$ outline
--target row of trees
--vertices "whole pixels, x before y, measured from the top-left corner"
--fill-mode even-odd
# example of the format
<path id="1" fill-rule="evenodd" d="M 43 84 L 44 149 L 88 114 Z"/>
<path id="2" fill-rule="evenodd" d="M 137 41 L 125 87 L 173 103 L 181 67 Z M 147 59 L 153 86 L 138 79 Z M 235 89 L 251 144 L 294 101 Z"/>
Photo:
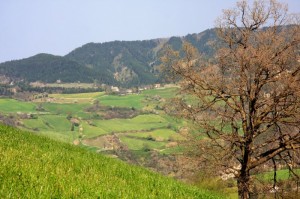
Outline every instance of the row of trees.
<path id="1" fill-rule="evenodd" d="M 222 42 L 221 46 L 218 50 L 214 61 L 206 62 L 192 45 L 185 43 L 181 51 L 167 50 L 162 60 L 165 66 L 176 80 L 180 81 L 182 93 L 194 96 L 195 101 L 186 100 L 184 96 L 176 99 L 176 106 L 172 106 L 172 112 L 182 117 L 192 119 L 203 129 L 208 141 L 198 143 L 198 150 L 202 152 L 202 156 L 206 159 L 212 161 L 214 165 L 222 167 L 224 171 L 231 171 L 237 180 L 239 198 L 250 198 L 254 191 L 253 175 L 258 173 L 261 168 L 267 165 L 274 170 L 274 189 L 276 185 L 276 170 L 284 164 L 299 181 L 299 177 L 294 171 L 300 164 L 300 70 L 299 55 L 300 33 L 299 18 L 295 15 L 288 15 L 287 6 L 274 0 L 257 0 L 250 4 L 246 1 L 238 2 L 236 8 L 224 10 L 223 14 L 217 21 L 217 33 Z"/>

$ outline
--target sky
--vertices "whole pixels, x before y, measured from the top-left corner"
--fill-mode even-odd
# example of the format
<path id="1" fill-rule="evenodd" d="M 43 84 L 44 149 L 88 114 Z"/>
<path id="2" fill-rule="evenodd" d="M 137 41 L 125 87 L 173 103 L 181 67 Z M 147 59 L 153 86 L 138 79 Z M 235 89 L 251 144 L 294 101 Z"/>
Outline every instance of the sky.
<path id="1" fill-rule="evenodd" d="M 119 40 L 129 41 L 134 40 L 142 40 L 186 35 L 190 33 L 198 33 L 215 26 L 215 21 L 222 13 L 222 9 L 231 8 L 235 6 L 236 0 L 0 0 L 0 63 L 6 61 L 20 59 L 32 56 L 39 53 L 48 53 L 62 56 L 83 45 L 90 42 L 105 42 Z M 300 12 L 300 0 L 284 0 L 280 2 L 288 3 L 290 12 Z"/>

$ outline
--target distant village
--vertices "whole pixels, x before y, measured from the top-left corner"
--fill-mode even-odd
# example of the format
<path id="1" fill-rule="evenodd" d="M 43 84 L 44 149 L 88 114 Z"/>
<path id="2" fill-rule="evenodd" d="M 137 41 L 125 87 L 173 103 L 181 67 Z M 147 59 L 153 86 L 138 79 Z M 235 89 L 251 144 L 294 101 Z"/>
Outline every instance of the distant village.
<path id="1" fill-rule="evenodd" d="M 21 80 L 22 81 L 14 81 L 2 76 L 0 79 L 0 96 L 11 96 L 18 99 L 26 101 L 37 100 L 37 99 L 48 98 L 48 94 L 53 93 L 76 93 L 93 92 L 97 92 L 101 91 L 108 94 L 119 95 L 123 95 L 138 94 L 145 90 L 154 89 L 162 89 L 168 87 L 174 87 L 174 84 L 162 84 L 158 83 L 149 85 L 145 85 L 137 86 L 129 88 L 126 88 L 104 84 L 88 83 L 75 82 L 73 83 L 65 83 L 58 79 L 55 83 L 46 83 L 38 81 L 36 82 L 25 83 Z"/>
<path id="2" fill-rule="evenodd" d="M 166 86 L 168 87 L 168 85 L 165 85 L 158 83 L 155 84 L 138 86 L 130 88 L 124 88 L 116 86 L 112 86 L 104 84 L 93 84 L 77 82 L 75 83 L 64 83 L 60 80 L 57 80 L 56 83 L 52 84 L 40 82 L 31 82 L 29 85 L 32 87 L 38 87 L 42 88 L 49 87 L 53 87 L 72 88 L 79 88 L 83 89 L 88 88 L 99 88 L 106 92 L 106 93 L 113 94 L 125 95 L 127 94 L 138 93 L 144 90 L 153 89 L 163 88 Z"/>

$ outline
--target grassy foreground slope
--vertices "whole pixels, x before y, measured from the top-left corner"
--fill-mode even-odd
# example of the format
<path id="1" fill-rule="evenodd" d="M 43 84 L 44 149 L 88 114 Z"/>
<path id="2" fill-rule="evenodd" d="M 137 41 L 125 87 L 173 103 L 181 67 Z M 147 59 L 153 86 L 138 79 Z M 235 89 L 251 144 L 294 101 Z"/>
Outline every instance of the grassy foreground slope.
<path id="1" fill-rule="evenodd" d="M 10 127 L 0 125 L 0 198 L 207 198 L 222 198 L 216 194 L 198 189 L 148 171 L 142 168 L 126 164 L 118 160 L 101 156 L 101 155 L 67 144 L 54 141 L 48 138 L 21 131 Z"/>

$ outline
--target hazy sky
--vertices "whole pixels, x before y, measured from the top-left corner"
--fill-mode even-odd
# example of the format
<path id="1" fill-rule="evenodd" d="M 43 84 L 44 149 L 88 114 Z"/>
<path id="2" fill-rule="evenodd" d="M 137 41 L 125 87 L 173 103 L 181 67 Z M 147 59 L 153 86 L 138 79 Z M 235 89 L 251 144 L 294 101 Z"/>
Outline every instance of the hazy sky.
<path id="1" fill-rule="evenodd" d="M 183 36 L 189 33 L 197 33 L 209 28 L 213 28 L 215 19 L 220 16 L 223 8 L 232 8 L 235 4 L 236 0 L 0 0 L 0 62 L 32 56 L 38 53 L 49 53 L 57 55 L 64 55 L 72 50 L 89 42 L 102 42 L 118 40 L 140 40 L 174 36 Z M 291 12 L 300 12 L 300 0 L 286 0 L 282 2 L 288 3 Z"/>

